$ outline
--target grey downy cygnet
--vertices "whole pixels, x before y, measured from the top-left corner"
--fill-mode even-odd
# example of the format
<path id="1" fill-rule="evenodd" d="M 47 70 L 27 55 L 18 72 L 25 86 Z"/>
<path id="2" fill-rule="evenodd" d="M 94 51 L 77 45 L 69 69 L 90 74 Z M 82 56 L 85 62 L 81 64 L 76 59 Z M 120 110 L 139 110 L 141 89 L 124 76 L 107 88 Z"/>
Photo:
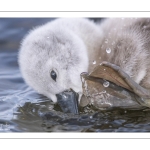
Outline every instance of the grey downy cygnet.
<path id="1" fill-rule="evenodd" d="M 99 41 L 102 36 L 102 32 L 99 28 L 94 22 L 87 19 L 67 18 L 69 19 L 57 19 L 46 24 L 36 28 L 29 33 L 23 40 L 21 46 L 19 54 L 19 64 L 22 75 L 27 84 L 37 91 L 37 92 L 46 96 L 52 100 L 53 102 L 57 102 L 56 94 L 60 93 L 66 90 L 71 89 L 80 95 L 81 98 L 82 92 L 82 85 L 80 77 L 80 73 L 91 71 L 93 67 L 92 63 L 98 53 L 100 47 L 100 43 Z"/>
<path id="2" fill-rule="evenodd" d="M 97 24 L 87 19 L 67 18 L 63 19 L 58 19 L 36 28 L 33 30 L 23 39 L 19 54 L 19 63 L 22 75 L 28 85 L 29 85 L 39 93 L 44 95 L 51 99 L 54 103 L 58 101 L 56 95 L 66 90 L 71 89 L 80 95 L 79 102 L 82 94 L 82 85 L 80 75 L 83 72 L 91 72 L 94 67 L 105 61 L 103 64 L 118 70 L 125 72 L 125 75 L 122 75 L 128 82 L 133 81 L 130 86 L 134 89 L 134 92 L 140 95 L 146 95 L 147 90 L 142 88 L 150 89 L 150 73 L 149 46 L 150 42 L 149 35 L 150 34 L 149 30 L 150 28 L 149 19 L 134 19 L 129 18 L 121 19 L 122 18 L 107 19 L 100 24 Z"/>

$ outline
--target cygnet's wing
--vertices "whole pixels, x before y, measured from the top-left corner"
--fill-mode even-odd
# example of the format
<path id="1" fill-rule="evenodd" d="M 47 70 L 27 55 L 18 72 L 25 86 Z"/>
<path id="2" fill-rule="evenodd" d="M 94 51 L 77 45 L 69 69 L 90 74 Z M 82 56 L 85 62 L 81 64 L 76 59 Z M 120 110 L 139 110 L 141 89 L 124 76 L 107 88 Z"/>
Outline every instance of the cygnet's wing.
<path id="1" fill-rule="evenodd" d="M 99 78 L 105 79 L 114 83 L 117 85 L 127 89 L 131 91 L 133 91 L 131 88 L 126 82 L 118 73 L 119 72 L 117 72 L 111 68 L 106 66 L 100 65 L 94 68 L 94 69 L 90 74 L 90 76 L 94 77 Z"/>
<path id="2" fill-rule="evenodd" d="M 84 107 L 85 106 L 90 103 L 92 103 L 95 107 L 99 109 L 116 107 L 131 108 L 135 108 L 142 107 L 137 103 L 136 99 L 140 99 L 139 98 L 132 90 L 126 82 L 118 73 L 118 72 L 109 67 L 100 65 L 101 66 L 97 66 L 90 74 L 86 73 L 82 73 L 81 76 L 83 92 L 87 99 L 84 99 L 86 98 L 80 100 L 80 105 Z"/>

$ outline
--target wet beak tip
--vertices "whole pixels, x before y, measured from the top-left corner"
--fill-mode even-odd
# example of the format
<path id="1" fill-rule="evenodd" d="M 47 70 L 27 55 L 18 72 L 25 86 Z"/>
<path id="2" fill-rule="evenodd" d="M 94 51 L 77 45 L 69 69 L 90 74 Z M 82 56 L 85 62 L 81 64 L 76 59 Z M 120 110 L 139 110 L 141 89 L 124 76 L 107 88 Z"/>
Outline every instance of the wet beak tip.
<path id="1" fill-rule="evenodd" d="M 58 94 L 56 94 L 58 104 L 64 113 L 70 113 L 77 114 L 79 113 L 78 108 L 78 99 L 79 97 L 78 93 L 77 93 L 72 90 L 67 90 Z"/>

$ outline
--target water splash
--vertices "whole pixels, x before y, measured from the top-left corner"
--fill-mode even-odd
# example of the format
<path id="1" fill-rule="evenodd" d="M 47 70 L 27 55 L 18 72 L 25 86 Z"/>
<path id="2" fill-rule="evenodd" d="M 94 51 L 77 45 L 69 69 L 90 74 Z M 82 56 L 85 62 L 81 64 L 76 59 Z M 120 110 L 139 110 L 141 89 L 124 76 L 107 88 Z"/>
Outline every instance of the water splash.
<path id="1" fill-rule="evenodd" d="M 109 48 L 107 48 L 106 51 L 108 54 L 111 53 L 111 49 Z"/>
<path id="2" fill-rule="evenodd" d="M 103 84 L 104 87 L 108 87 L 109 86 L 109 82 L 107 81 L 106 80 Z"/>
<path id="3" fill-rule="evenodd" d="M 90 119 L 94 118 L 92 117 L 94 116 L 90 116 Z"/>
<path id="4" fill-rule="evenodd" d="M 93 64 L 96 64 L 96 61 L 93 61 Z"/>

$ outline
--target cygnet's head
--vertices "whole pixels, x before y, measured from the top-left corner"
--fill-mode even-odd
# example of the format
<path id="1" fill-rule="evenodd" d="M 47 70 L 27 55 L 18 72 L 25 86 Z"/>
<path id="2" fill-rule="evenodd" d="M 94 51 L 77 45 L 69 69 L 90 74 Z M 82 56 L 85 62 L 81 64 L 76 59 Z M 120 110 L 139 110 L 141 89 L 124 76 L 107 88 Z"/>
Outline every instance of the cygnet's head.
<path id="1" fill-rule="evenodd" d="M 56 95 L 57 94 L 63 91 L 71 88 L 78 93 L 82 93 L 82 85 L 80 75 L 83 72 L 87 72 L 88 68 L 88 59 L 87 55 L 86 48 L 82 40 L 75 34 L 71 31 L 66 28 L 57 28 L 57 26 L 50 26 L 50 22 L 49 24 L 44 25 L 33 30 L 26 36 L 22 43 L 19 54 L 19 63 L 22 75 L 28 85 L 29 85 L 39 93 L 44 95 L 51 99 L 53 102 L 57 102 Z"/>

